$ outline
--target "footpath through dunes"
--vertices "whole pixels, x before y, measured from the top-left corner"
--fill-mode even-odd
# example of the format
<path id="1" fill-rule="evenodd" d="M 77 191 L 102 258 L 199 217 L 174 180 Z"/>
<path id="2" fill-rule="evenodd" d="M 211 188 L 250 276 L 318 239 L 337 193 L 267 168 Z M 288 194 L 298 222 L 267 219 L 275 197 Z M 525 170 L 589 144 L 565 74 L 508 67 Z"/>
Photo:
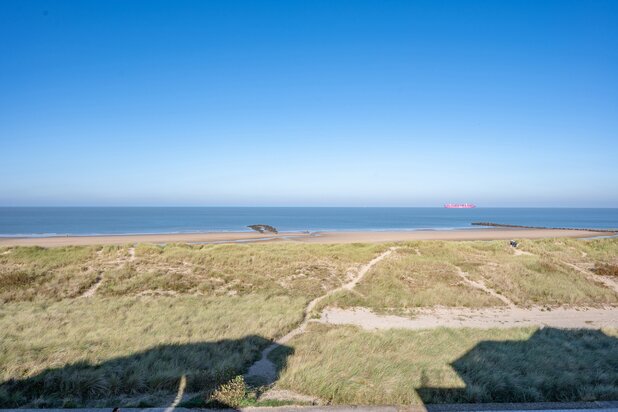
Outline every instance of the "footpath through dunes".
<path id="1" fill-rule="evenodd" d="M 323 308 L 319 318 L 310 320 L 304 332 L 287 343 L 293 349 L 275 385 L 275 389 L 292 390 L 336 404 L 397 404 L 402 405 L 469 402 L 474 403 L 497 402 L 611 400 L 618 399 L 617 375 L 618 355 L 618 294 L 609 284 L 594 278 L 590 269 L 601 263 L 609 274 L 618 262 L 618 244 L 617 240 L 593 241 L 555 239 L 541 242 L 523 242 L 522 249 L 514 249 L 505 242 L 418 242 L 403 244 L 359 281 L 354 289 L 335 292 L 319 304 Z M 577 270 L 564 262 L 586 269 Z"/>
<path id="2" fill-rule="evenodd" d="M 365 264 L 388 249 L 386 245 L 310 245 L 287 243 L 265 243 L 246 245 L 194 245 L 78 246 L 53 248 L 23 247 L 0 248 L 0 330 L 0 352 L 6 355 L 0 359 L 0 407 L 81 406 L 102 407 L 139 405 L 159 406 L 176 396 L 181 377 L 186 373 L 186 393 L 207 395 L 233 378 L 246 372 L 248 366 L 261 357 L 261 352 L 276 339 L 302 322 L 308 302 L 328 291 L 349 284 Z"/>
<path id="3" fill-rule="evenodd" d="M 548 401 L 564 396 L 569 400 L 597 400 L 618 399 L 615 367 L 618 363 L 618 293 L 598 278 L 615 281 L 613 268 L 618 266 L 618 240 L 551 239 L 522 241 L 516 250 L 504 241 L 420 241 L 391 244 L 309 244 L 290 242 L 222 245 L 152 244 L 51 248 L 29 247 L 0 248 L 0 330 L 0 351 L 8 355 L 0 360 L 0 405 L 100 406 L 168 405 L 184 387 L 186 396 L 176 405 L 204 405 L 212 392 L 243 375 L 255 401 L 334 404 L 416 404 L 433 402 Z M 485 361 L 465 363 L 459 378 L 454 365 L 471 350 L 483 354 Z M 529 380 L 517 374 L 522 365 L 529 369 Z M 416 395 L 419 389 L 431 390 L 431 395 Z M 559 362 L 548 366 L 543 363 L 546 358 Z M 537 351 L 533 361 L 528 361 L 530 351 Z"/>
<path id="4" fill-rule="evenodd" d="M 376 270 L 353 295 L 343 295 L 331 302 L 331 307 L 325 308 L 316 322 L 339 325 L 354 325 L 366 329 L 423 329 L 443 327 L 458 328 L 507 328 L 529 326 L 594 329 L 608 327 L 618 329 L 618 289 L 615 280 L 579 266 L 590 266 L 589 254 L 600 256 L 593 250 L 579 250 L 576 246 L 588 248 L 591 244 L 570 244 L 570 258 L 576 257 L 580 265 L 568 262 L 569 256 L 540 256 L 535 253 L 498 244 L 488 245 L 471 244 L 447 245 L 431 245 L 400 247 L 397 256 Z M 406 290 L 408 297 L 431 290 L 433 299 L 425 301 L 388 300 L 397 291 Z M 587 286 L 583 294 L 578 290 L 569 295 L 551 294 L 552 281 L 564 283 L 576 289 Z M 473 290 L 479 291 L 495 299 L 482 304 Z M 457 275 L 463 282 L 455 284 L 450 281 L 440 280 L 440 276 L 452 276 Z M 539 300 L 524 300 L 519 297 L 523 293 L 545 297 Z M 501 268 L 506 269 L 508 278 L 496 277 Z M 545 276 L 545 283 L 534 283 L 535 277 Z M 401 303 L 401 306 L 384 307 L 385 302 Z M 428 273 L 430 282 L 417 281 Z M 377 290 L 383 297 L 368 295 Z M 455 285 L 459 293 L 448 292 Z M 470 300 L 461 297 L 466 294 L 471 294 Z M 466 266 L 470 273 L 464 271 L 460 266 Z M 467 307 L 460 307 L 460 302 L 467 303 Z M 410 308 L 409 302 L 418 304 Z M 435 294 L 444 298 L 436 300 Z M 519 307 L 509 296 L 518 301 Z M 578 305 L 578 299 L 585 303 Z M 436 282 L 443 282 L 441 287 Z"/>
<path id="5" fill-rule="evenodd" d="M 353 277 L 350 281 L 337 288 L 331 290 L 321 296 L 317 297 L 310 301 L 304 311 L 304 316 L 300 325 L 282 337 L 276 340 L 270 345 L 262 351 L 260 359 L 251 366 L 246 374 L 247 379 L 262 384 L 272 384 L 277 378 L 277 368 L 275 364 L 269 357 L 272 352 L 282 346 L 296 336 L 304 332 L 309 321 L 309 315 L 319 302 L 332 295 L 340 291 L 353 289 L 374 266 L 392 253 L 396 248 L 392 247 L 373 259 L 368 263 L 359 268 L 357 275 Z"/>

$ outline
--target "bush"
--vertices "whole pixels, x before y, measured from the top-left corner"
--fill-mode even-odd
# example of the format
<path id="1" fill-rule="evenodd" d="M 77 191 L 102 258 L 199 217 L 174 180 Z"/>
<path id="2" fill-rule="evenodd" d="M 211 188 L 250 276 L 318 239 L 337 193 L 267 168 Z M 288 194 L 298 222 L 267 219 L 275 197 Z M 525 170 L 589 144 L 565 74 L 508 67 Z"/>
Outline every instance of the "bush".
<path id="1" fill-rule="evenodd" d="M 243 377 L 239 375 L 228 382 L 222 385 L 212 393 L 210 400 L 211 402 L 230 407 L 235 408 L 239 407 L 245 398 L 246 390 L 246 386 Z"/>
<path id="2" fill-rule="evenodd" d="M 602 276 L 609 276 L 618 277 L 618 265 L 604 264 L 596 264 L 594 270 L 595 273 Z"/>

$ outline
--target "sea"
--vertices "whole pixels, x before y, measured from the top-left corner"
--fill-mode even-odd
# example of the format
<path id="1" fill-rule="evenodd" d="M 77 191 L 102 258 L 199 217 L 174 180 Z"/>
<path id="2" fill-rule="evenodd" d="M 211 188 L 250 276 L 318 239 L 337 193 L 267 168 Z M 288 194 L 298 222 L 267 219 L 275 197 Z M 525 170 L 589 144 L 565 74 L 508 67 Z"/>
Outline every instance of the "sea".
<path id="1" fill-rule="evenodd" d="M 514 225 L 573 228 L 618 229 L 618 208 L 500 208 L 448 209 L 440 207 L 122 207 L 0 207 L 0 237 L 38 237 L 76 235 L 84 236 L 95 235 L 185 233 L 251 231 L 247 226 L 254 224 L 267 224 L 275 227 L 281 232 L 310 231 L 395 231 L 418 230 L 447 230 L 479 228 L 470 224 L 479 221 Z"/>

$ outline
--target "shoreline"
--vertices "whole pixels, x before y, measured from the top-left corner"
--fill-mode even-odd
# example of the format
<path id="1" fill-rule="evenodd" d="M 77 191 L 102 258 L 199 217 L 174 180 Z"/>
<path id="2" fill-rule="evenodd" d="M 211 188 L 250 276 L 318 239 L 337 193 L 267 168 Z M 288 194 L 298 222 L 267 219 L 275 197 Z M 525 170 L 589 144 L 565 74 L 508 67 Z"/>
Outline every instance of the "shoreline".
<path id="1" fill-rule="evenodd" d="M 489 228 L 475 228 L 440 230 L 360 231 L 294 232 L 282 232 L 278 234 L 250 232 L 215 232 L 159 234 L 119 235 L 57 236 L 43 237 L 0 237 L 0 247 L 13 246 L 40 246 L 44 247 L 94 245 L 105 245 L 139 243 L 184 243 L 209 244 L 271 242 L 334 243 L 379 243 L 424 240 L 492 240 L 527 239 L 554 238 L 559 237 L 582 238 L 607 237 L 618 233 L 605 230 L 573 229 L 548 229 L 534 228 L 493 227 Z"/>

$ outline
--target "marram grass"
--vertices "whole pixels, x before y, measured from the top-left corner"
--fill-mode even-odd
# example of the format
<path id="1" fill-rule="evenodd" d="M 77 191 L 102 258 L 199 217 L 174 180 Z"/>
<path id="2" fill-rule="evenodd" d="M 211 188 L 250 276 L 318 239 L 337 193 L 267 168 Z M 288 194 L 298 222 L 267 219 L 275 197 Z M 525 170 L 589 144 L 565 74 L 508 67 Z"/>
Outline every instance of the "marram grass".
<path id="1" fill-rule="evenodd" d="M 0 407 L 33 406 L 166 406 L 173 400 L 183 375 L 192 399 L 199 399 L 244 372 L 269 342 L 296 327 L 308 301 L 349 281 L 359 267 L 391 246 L 371 244 L 329 245 L 275 243 L 238 245 L 97 246 L 52 248 L 28 247 L 0 247 Z M 272 356 L 285 368 L 277 386 L 316 396 L 332 403 L 381 404 L 385 403 L 460 402 L 618 399 L 618 371 L 616 331 L 499 330 L 363 331 L 353 328 L 314 325 Z M 530 254 L 515 255 L 507 242 L 407 242 L 370 271 L 354 290 L 329 297 L 319 305 L 364 306 L 377 311 L 405 312 L 414 307 L 450 306 L 483 307 L 504 305 L 501 301 L 464 283 L 457 270 L 506 296 L 517 305 L 617 306 L 617 294 L 569 265 L 591 270 L 618 266 L 618 240 L 521 240 L 519 249 Z"/>

